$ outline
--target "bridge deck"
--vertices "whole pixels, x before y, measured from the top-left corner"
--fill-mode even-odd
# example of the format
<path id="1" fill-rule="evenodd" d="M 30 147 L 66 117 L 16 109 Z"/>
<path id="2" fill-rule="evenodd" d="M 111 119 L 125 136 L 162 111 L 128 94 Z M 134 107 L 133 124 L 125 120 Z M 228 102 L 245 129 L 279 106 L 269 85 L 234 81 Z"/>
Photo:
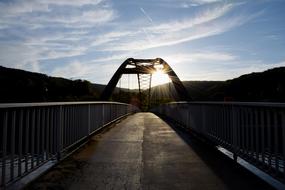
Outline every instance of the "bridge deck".
<path id="1" fill-rule="evenodd" d="M 187 135 L 175 130 L 158 117 L 151 113 L 138 113 L 125 119 L 106 132 L 96 136 L 82 149 L 56 167 L 51 171 L 29 186 L 28 189 L 48 188 L 81 189 L 188 189 L 244 189 L 271 189 L 268 185 L 259 180 L 243 169 L 233 164 L 229 159 L 224 157 L 218 152 L 206 147 L 201 147 L 201 143 L 196 142 Z"/>

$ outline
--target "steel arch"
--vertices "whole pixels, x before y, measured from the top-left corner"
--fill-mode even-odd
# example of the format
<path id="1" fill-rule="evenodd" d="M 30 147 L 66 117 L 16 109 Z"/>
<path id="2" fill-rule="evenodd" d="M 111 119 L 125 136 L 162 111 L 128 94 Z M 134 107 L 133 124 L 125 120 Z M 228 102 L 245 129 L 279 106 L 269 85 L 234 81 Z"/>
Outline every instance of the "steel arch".
<path id="1" fill-rule="evenodd" d="M 163 72 L 168 75 L 172 82 L 176 90 L 179 97 L 180 101 L 187 101 L 192 100 L 183 84 L 174 71 L 169 65 L 167 62 L 160 58 L 152 59 L 140 59 L 128 58 L 128 59 L 124 61 L 112 77 L 102 93 L 100 99 L 103 100 L 109 100 L 119 80 L 123 74 L 151 74 L 155 72 L 156 70 L 156 66 L 159 65 L 163 65 Z"/>

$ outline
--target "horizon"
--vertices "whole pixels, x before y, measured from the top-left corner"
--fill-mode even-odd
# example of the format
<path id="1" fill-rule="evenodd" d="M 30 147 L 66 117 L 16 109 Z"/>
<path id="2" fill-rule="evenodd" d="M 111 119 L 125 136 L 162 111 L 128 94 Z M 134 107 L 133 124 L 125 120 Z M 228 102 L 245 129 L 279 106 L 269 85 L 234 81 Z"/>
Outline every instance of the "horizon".
<path id="1" fill-rule="evenodd" d="M 0 31 L 0 66 L 19 69 L 46 74 L 50 76 L 86 80 L 98 84 L 107 84 L 115 71 L 127 57 L 142 58 L 152 58 L 161 57 L 169 63 L 182 81 L 224 81 L 254 72 L 260 72 L 277 67 L 285 66 L 285 58 L 282 53 L 285 49 L 285 40 L 284 36 L 285 26 L 283 19 L 285 15 L 285 2 L 278 0 L 269 1 L 265 0 L 256 1 L 206 0 L 179 0 L 174 3 L 168 0 L 159 0 L 155 2 L 148 0 L 136 2 L 129 0 L 122 2 L 107 0 L 58 1 L 50 0 L 43 2 L 37 0 L 27 1 L 16 0 L 12 1 L 1 1 L 0 6 Z"/>
<path id="2" fill-rule="evenodd" d="M 225 82 L 231 80 L 236 79 L 245 75 L 248 75 L 257 73 L 261 73 L 266 72 L 273 69 L 285 68 L 285 66 L 278 66 L 280 67 L 275 67 L 267 69 L 262 71 L 246 73 L 241 75 L 234 78 L 227 79 L 223 80 L 180 80 L 183 82 Z M 116 88 L 129 89 L 134 90 L 138 90 L 138 86 L 132 84 L 128 86 L 121 86 L 120 88 L 119 84 L 117 84 Z M 154 86 L 153 84 L 151 88 L 159 86 L 167 85 L 169 83 L 173 83 L 169 80 L 168 82 L 156 84 Z M 28 71 L 27 70 L 19 69 L 19 70 L 23 71 L 30 72 L 38 74 L 43 74 L 48 76 L 49 77 L 58 77 L 56 76 L 52 76 L 44 73 Z M 102 85 L 106 86 L 107 84 L 98 83 L 87 80 L 86 80 L 92 84 L 98 85 Z M 75 81 L 76 80 L 84 80 L 86 79 L 79 79 L 81 78 L 76 79 L 70 78 L 60 77 L 58 78 L 63 78 L 69 80 Z M 9 69 L 17 69 L 15 68 L 5 67 L 0 65 L 0 67 L 3 67 Z M 135 77 L 136 78 L 138 76 L 133 75 L 133 77 Z M 124 76 L 121 77 L 124 78 Z M 137 82 L 136 80 L 135 82 Z"/>

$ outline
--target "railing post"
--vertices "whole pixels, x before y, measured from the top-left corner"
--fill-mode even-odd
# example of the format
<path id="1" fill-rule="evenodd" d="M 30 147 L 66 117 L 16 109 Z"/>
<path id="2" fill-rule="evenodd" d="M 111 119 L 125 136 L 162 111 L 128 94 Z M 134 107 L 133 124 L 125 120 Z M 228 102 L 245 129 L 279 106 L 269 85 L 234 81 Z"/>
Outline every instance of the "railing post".
<path id="1" fill-rule="evenodd" d="M 285 111 L 283 108 L 282 110 L 283 112 L 281 116 L 282 118 L 281 124 L 282 132 L 282 142 L 283 140 L 282 144 L 283 158 L 283 180 L 285 183 Z"/>
<path id="2" fill-rule="evenodd" d="M 19 121 L 19 134 L 18 149 L 18 155 L 19 153 L 18 160 L 18 176 L 21 176 L 22 172 L 22 155 L 23 141 L 22 143 L 23 139 L 22 141 L 23 135 L 23 111 L 21 108 L 20 112 Z"/>
<path id="3" fill-rule="evenodd" d="M 237 154 L 238 150 L 237 139 L 238 135 L 237 132 L 238 132 L 237 127 L 238 127 L 237 122 L 238 122 L 237 117 L 237 113 L 239 112 L 237 112 L 235 107 L 234 106 L 230 106 L 232 107 L 231 112 L 232 110 L 232 135 L 233 143 L 232 147 L 233 151 L 233 158 L 236 163 L 237 161 L 237 156 L 238 158 Z"/>
<path id="4" fill-rule="evenodd" d="M 88 104 L 88 137 L 90 135 L 91 131 L 90 132 L 91 122 L 90 118 L 91 120 L 90 115 L 90 104 Z"/>
<path id="5" fill-rule="evenodd" d="M 11 148 L 10 146 L 11 150 L 9 151 L 11 151 L 10 160 L 10 179 L 11 181 L 14 177 L 14 168 L 15 152 L 15 139 L 16 117 L 16 111 L 14 111 L 16 110 L 12 111 L 12 116 L 11 120 L 12 118 L 11 131 Z"/>
<path id="6" fill-rule="evenodd" d="M 102 105 L 102 126 L 104 126 L 105 122 L 105 116 L 104 103 Z"/>
<path id="7" fill-rule="evenodd" d="M 62 109 L 62 105 L 60 105 L 59 108 L 58 113 L 59 111 L 58 115 L 58 119 L 57 134 L 57 142 L 58 140 L 57 147 L 57 158 L 58 162 L 60 160 L 62 155 L 61 154 L 62 147 L 63 143 L 62 140 L 63 142 L 62 134 L 63 130 L 62 132 L 63 126 L 63 120 L 62 116 L 63 118 Z"/>
<path id="8" fill-rule="evenodd" d="M 207 120 L 206 113 L 206 109 L 204 105 L 201 105 L 202 109 L 202 114 L 203 112 L 202 116 L 203 120 L 203 125 L 201 133 L 203 134 L 207 134 L 208 135 L 206 132 L 206 118 Z"/>
<path id="9" fill-rule="evenodd" d="M 2 148 L 2 166 L 1 170 L 2 170 L 1 182 L 0 187 L 7 185 L 6 184 L 6 161 L 7 145 L 7 136 L 8 120 L 8 112 L 9 111 L 5 110 L 3 115 L 4 115 L 3 121 L 3 125 Z"/>

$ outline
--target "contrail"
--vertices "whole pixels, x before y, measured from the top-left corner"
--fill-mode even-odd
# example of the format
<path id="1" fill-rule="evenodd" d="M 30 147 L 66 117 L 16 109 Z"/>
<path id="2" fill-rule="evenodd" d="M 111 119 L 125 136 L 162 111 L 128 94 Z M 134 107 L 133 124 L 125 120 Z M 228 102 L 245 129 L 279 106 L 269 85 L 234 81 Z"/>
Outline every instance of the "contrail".
<path id="1" fill-rule="evenodd" d="M 152 42 L 151 38 L 149 34 L 145 29 L 144 26 L 142 29 L 146 36 L 148 41 L 151 42 Z"/>
<path id="2" fill-rule="evenodd" d="M 152 18 L 148 15 L 142 7 L 140 7 L 141 12 L 142 12 L 151 23 L 153 22 Z"/>

